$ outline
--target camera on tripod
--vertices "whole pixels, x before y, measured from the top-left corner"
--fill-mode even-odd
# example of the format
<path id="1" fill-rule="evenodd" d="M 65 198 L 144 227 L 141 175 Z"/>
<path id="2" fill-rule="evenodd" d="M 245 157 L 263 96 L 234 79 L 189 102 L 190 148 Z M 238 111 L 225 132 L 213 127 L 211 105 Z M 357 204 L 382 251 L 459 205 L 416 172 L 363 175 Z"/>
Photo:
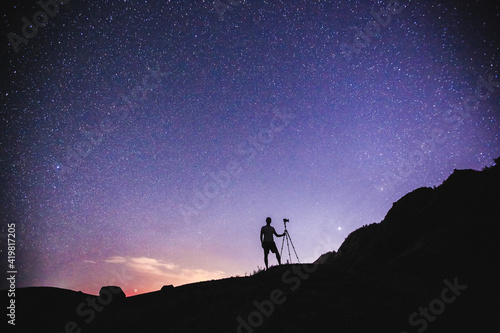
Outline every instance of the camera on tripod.
<path id="1" fill-rule="evenodd" d="M 284 218 L 283 220 L 284 224 L 284 231 L 283 235 L 284 237 L 282 243 L 280 254 L 280 256 L 282 256 L 284 244 L 286 240 L 288 250 L 289 260 L 287 260 L 287 263 L 292 263 L 292 260 L 290 251 L 290 247 L 289 245 L 291 244 L 296 257 L 299 264 L 300 264 L 300 260 L 299 259 L 292 241 L 290 236 L 287 230 L 286 225 L 287 222 L 290 222 L 289 219 Z"/>

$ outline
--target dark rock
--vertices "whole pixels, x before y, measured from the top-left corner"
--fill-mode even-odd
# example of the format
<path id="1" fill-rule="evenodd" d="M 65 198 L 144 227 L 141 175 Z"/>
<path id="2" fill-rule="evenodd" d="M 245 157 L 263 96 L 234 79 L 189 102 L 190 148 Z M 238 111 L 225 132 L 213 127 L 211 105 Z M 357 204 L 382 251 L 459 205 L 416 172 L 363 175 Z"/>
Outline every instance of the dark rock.
<path id="1" fill-rule="evenodd" d="M 126 299 L 126 295 L 125 294 L 121 288 L 116 286 L 104 286 L 100 289 L 99 294 L 99 296 L 106 299 L 110 297 L 111 296 L 113 300 L 113 302 L 118 301 L 118 302 L 122 301 Z"/>
<path id="2" fill-rule="evenodd" d="M 337 253 L 335 251 L 331 251 L 321 255 L 317 260 L 312 263 L 317 264 L 327 264 L 332 263 L 335 259 Z"/>
<path id="3" fill-rule="evenodd" d="M 162 292 L 168 292 L 173 290 L 174 288 L 174 286 L 172 285 L 164 285 L 161 289 Z"/>

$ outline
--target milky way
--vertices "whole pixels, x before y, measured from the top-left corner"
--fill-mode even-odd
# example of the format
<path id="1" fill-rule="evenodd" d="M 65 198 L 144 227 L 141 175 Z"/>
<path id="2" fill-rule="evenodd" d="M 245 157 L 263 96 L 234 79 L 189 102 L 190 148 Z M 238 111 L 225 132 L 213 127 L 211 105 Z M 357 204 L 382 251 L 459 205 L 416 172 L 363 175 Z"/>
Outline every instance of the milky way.
<path id="1" fill-rule="evenodd" d="M 120 285 L 127 295 L 161 289 L 161 285 L 186 283 L 246 274 L 264 266 L 259 231 L 269 215 L 278 233 L 283 232 L 283 218 L 291 219 L 287 226 L 301 262 L 311 262 L 323 253 L 337 249 L 350 232 L 366 224 L 381 221 L 396 199 L 418 187 L 438 185 L 456 169 L 481 169 L 500 156 L 499 133 L 500 112 L 499 41 L 500 6 L 486 1 L 468 1 L 460 6 L 451 1 L 181 1 L 73 1 L 60 4 L 31 1 L 18 5 L 2 5 L 4 29 L 2 44 L 1 135 L 2 232 L 6 235 L 8 223 L 16 223 L 18 286 L 53 286 L 96 293 L 102 285 Z"/>

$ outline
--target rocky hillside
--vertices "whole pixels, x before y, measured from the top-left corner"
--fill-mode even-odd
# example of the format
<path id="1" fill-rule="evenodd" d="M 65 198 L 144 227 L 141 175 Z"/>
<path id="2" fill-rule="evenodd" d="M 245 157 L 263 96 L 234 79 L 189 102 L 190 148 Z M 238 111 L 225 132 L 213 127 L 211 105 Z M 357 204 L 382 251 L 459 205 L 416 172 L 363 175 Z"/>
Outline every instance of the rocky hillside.
<path id="1" fill-rule="evenodd" d="M 338 250 L 339 254 L 327 262 L 335 261 L 339 266 L 355 269 L 367 269 L 374 266 L 403 265 L 416 259 L 427 257 L 432 260 L 444 259 L 472 264 L 482 257 L 499 254 L 498 246 L 500 217 L 500 173 L 497 159 L 496 166 L 479 171 L 469 170 L 457 170 L 441 185 L 436 188 L 420 188 L 404 196 L 393 205 L 382 222 L 365 226 L 351 233 Z"/>

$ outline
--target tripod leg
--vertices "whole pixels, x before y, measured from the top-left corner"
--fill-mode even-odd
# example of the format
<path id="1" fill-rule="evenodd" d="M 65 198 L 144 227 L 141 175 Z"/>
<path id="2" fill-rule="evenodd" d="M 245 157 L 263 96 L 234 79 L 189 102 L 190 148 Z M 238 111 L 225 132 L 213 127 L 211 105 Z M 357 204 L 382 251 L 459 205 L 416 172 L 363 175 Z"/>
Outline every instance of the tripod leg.
<path id="1" fill-rule="evenodd" d="M 289 240 L 289 236 L 287 232 L 286 237 L 286 239 L 288 251 L 289 257 L 289 262 L 290 264 L 292 263 L 291 252 L 290 254 Z"/>
<path id="2" fill-rule="evenodd" d="M 280 257 L 282 257 L 283 248 L 285 239 L 284 240 L 283 238 L 282 243 L 280 254 Z"/>
<path id="3" fill-rule="evenodd" d="M 290 244 L 291 242 L 292 246 L 293 249 L 299 264 L 300 264 L 300 262 L 299 258 L 297 254 L 294 246 L 290 236 L 287 234 L 290 239 Z"/>

